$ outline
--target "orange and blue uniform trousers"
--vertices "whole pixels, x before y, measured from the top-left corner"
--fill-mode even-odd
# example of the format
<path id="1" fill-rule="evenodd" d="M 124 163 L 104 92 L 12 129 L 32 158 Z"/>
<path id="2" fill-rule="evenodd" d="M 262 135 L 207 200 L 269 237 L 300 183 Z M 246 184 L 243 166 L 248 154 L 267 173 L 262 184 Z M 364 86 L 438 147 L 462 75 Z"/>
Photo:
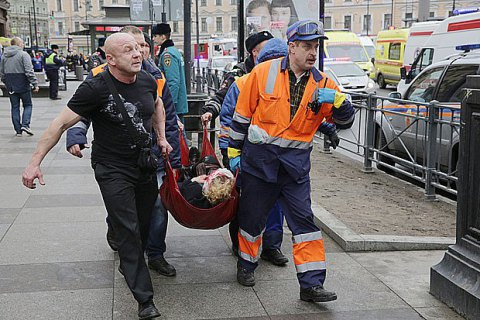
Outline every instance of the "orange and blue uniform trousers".
<path id="1" fill-rule="evenodd" d="M 286 221 L 292 233 L 294 262 L 300 286 L 304 288 L 312 287 L 324 283 L 326 274 L 326 263 L 324 245 L 321 230 L 314 222 L 310 194 L 310 155 L 312 148 L 314 135 L 322 122 L 327 121 L 335 124 L 340 129 L 348 128 L 353 124 L 355 112 L 349 100 L 340 93 L 336 84 L 323 73 L 314 68 L 309 71 L 308 78 L 302 98 L 297 111 L 291 120 L 290 112 L 290 83 L 287 58 L 273 60 L 257 65 L 247 79 L 240 93 L 230 129 L 229 157 L 241 156 L 242 192 L 238 211 L 239 227 L 239 265 L 251 272 L 256 268 L 261 251 L 262 238 L 268 213 L 277 200 L 283 209 Z M 322 101 L 319 110 L 312 108 L 325 88 L 335 94 L 330 103 Z"/>

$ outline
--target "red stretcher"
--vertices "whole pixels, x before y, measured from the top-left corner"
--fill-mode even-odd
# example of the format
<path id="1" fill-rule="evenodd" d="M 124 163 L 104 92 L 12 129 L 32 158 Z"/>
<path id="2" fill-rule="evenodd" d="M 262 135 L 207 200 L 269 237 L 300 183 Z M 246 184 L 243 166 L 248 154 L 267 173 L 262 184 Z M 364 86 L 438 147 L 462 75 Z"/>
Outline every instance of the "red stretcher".
<path id="1" fill-rule="evenodd" d="M 239 195 L 235 187 L 232 189 L 231 198 L 221 203 L 214 207 L 207 209 L 201 209 L 193 206 L 185 200 L 181 193 L 168 157 L 165 159 L 165 168 L 166 174 L 162 185 L 159 190 L 163 205 L 169 211 L 176 221 L 187 228 L 196 229 L 215 229 L 223 226 L 233 220 L 238 206 Z M 208 138 L 207 128 L 203 128 L 203 137 L 201 153 L 201 158 L 207 155 L 211 155 L 217 158 L 213 148 Z M 184 167 L 190 165 L 188 157 L 189 151 L 188 146 L 181 131 L 180 133 L 181 162 Z"/>

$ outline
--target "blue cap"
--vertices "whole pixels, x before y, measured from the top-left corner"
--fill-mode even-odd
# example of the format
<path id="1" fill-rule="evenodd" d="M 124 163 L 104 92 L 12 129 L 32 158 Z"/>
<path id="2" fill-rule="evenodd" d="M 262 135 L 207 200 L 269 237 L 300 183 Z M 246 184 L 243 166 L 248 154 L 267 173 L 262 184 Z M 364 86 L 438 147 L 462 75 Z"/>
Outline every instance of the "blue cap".
<path id="1" fill-rule="evenodd" d="M 318 39 L 329 39 L 324 35 L 323 23 L 319 21 L 311 20 L 302 20 L 296 22 L 289 27 L 288 28 L 286 33 L 288 42 L 301 41 L 308 41 Z"/>
<path id="2" fill-rule="evenodd" d="M 257 58 L 257 62 L 259 63 L 276 58 L 287 56 L 288 52 L 288 47 L 285 42 L 280 39 L 276 38 L 271 38 L 273 39 L 268 40 L 264 47 L 263 48 L 260 52 Z"/>

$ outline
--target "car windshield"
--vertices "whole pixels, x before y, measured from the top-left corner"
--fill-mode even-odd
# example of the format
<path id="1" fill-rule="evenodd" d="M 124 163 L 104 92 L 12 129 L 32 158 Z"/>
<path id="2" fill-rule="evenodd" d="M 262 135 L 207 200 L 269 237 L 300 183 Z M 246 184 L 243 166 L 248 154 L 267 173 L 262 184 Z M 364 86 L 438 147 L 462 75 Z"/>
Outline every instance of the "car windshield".
<path id="1" fill-rule="evenodd" d="M 342 58 L 346 57 L 350 58 L 353 62 L 368 62 L 369 59 L 364 49 L 360 44 L 356 45 L 352 44 L 350 45 L 328 45 L 327 49 L 329 58 Z"/>
<path id="2" fill-rule="evenodd" d="M 340 84 L 337 78 L 333 72 L 333 71 L 328 68 L 327 67 L 324 71 L 327 76 L 335 82 L 338 87 Z"/>
<path id="3" fill-rule="evenodd" d="M 373 46 L 364 46 L 365 50 L 366 50 L 369 57 L 371 58 L 375 57 L 375 47 Z"/>
<path id="4" fill-rule="evenodd" d="M 221 69 L 223 70 L 226 65 L 231 62 L 235 60 L 235 58 L 233 57 L 223 57 L 221 58 L 217 58 L 212 60 L 212 68 Z"/>
<path id="5" fill-rule="evenodd" d="M 333 71 L 338 77 L 355 76 L 365 76 L 365 72 L 357 65 L 354 63 L 337 63 L 339 64 L 332 63 L 334 64 L 329 64 L 328 67 L 333 70 Z"/>

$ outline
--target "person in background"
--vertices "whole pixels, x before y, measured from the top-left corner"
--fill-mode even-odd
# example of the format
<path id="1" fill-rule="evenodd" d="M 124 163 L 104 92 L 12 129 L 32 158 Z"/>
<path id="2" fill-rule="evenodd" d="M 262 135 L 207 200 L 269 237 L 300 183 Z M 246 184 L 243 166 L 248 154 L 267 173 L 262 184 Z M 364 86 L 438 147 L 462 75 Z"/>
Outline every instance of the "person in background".
<path id="1" fill-rule="evenodd" d="M 252 0 L 247 6 L 246 11 L 246 15 L 247 19 L 246 21 L 248 29 L 247 34 L 249 35 L 263 31 L 270 31 L 271 27 L 271 6 L 269 1 L 263 0 Z"/>
<path id="2" fill-rule="evenodd" d="M 106 38 L 104 37 L 103 37 L 98 39 L 98 46 L 95 52 L 91 54 L 88 60 L 88 66 L 87 71 L 91 71 L 94 68 L 105 63 L 106 63 L 106 55 L 104 50 L 104 46 Z"/>
<path id="3" fill-rule="evenodd" d="M 15 36 L 11 41 L 11 46 L 6 48 L 3 58 L 0 62 L 0 79 L 4 82 L 9 93 L 9 97 L 11 105 L 11 119 L 17 136 L 22 136 L 22 131 L 31 136 L 34 134 L 30 128 L 30 123 L 32 111 L 32 98 L 31 89 L 35 92 L 39 91 L 38 85 L 29 54 L 23 50 L 24 46 L 23 40 Z M 23 104 L 23 112 L 22 117 L 20 117 L 20 100 Z"/>
<path id="4" fill-rule="evenodd" d="M 37 52 L 31 60 L 32 60 L 33 68 L 34 68 L 34 72 L 42 72 L 43 70 L 43 60 L 41 54 L 40 56 L 40 52 Z"/>
<path id="5" fill-rule="evenodd" d="M 46 73 L 47 77 L 49 80 L 49 97 L 53 100 L 57 100 L 62 99 L 58 95 L 59 76 L 58 73 L 60 67 L 64 65 L 64 60 L 57 58 L 59 48 L 57 44 L 52 44 L 51 49 L 47 53 L 44 66 Z"/>
<path id="6" fill-rule="evenodd" d="M 165 23 L 160 23 L 153 27 L 152 32 L 153 39 L 156 44 L 160 45 L 160 49 L 158 66 L 165 76 L 169 88 L 171 92 L 177 115 L 182 123 L 184 123 L 183 115 L 188 113 L 188 106 L 184 65 L 184 60 L 178 49 L 174 46 L 174 42 L 171 38 L 171 29 L 169 24 Z"/>

